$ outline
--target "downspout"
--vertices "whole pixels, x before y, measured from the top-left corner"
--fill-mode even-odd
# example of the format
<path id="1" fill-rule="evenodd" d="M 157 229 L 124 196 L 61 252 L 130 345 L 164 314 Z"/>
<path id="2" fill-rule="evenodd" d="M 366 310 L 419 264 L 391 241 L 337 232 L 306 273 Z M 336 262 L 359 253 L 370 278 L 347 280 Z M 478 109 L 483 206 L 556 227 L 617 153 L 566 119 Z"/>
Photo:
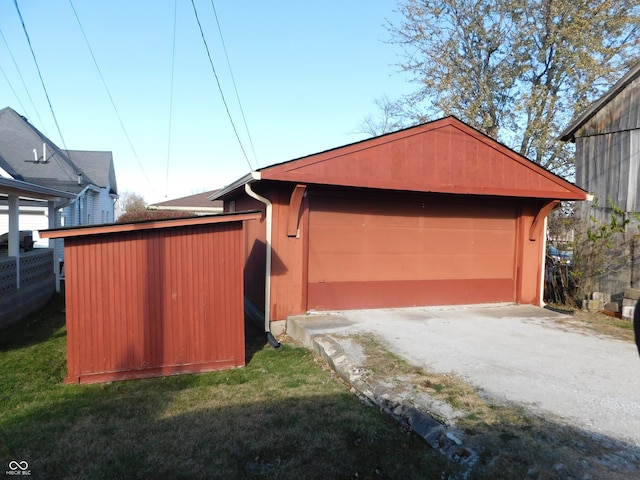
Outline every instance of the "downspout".
<path id="1" fill-rule="evenodd" d="M 266 213 L 265 217 L 266 223 L 266 261 L 265 284 L 264 326 L 267 340 L 274 348 L 279 348 L 281 345 L 273 335 L 270 330 L 270 287 L 272 256 L 272 203 L 266 198 L 258 194 L 251 189 L 250 181 L 245 184 L 245 192 L 252 198 L 262 203 L 266 206 Z"/>
<path id="2" fill-rule="evenodd" d="M 540 280 L 540 294 L 538 299 L 539 303 L 539 306 L 544 307 L 547 305 L 544 301 L 544 289 L 547 269 L 546 271 L 547 254 L 546 256 L 548 237 L 547 239 L 547 235 L 548 221 L 546 216 L 545 218 L 543 227 L 542 256 L 542 272 Z"/>

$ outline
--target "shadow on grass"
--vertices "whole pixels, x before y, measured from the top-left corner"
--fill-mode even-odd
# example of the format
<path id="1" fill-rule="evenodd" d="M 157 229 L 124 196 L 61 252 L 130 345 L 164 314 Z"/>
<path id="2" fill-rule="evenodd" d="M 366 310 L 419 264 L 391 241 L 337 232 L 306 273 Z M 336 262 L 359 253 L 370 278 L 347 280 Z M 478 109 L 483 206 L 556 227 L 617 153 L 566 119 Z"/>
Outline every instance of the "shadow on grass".
<path id="1" fill-rule="evenodd" d="M 60 328 L 65 325 L 64 302 L 63 296 L 56 293 L 45 307 L 22 320 L 3 329 L 0 329 L 0 351 L 4 351 L 21 348 L 45 341 L 51 338 L 55 335 L 60 336 L 64 336 L 65 332 L 59 332 Z"/>
<path id="2" fill-rule="evenodd" d="M 420 438 L 410 434 L 376 408 L 365 406 L 306 350 L 286 344 L 277 350 L 265 345 L 262 331 L 247 339 L 248 362 L 245 368 L 210 373 L 89 385 L 62 385 L 63 374 L 48 372 L 45 365 L 37 375 L 45 379 L 37 390 L 28 390 L 17 396 L 7 389 L 0 392 L 8 407 L 0 411 L 0 463 L 6 467 L 11 461 L 28 462 L 32 478 L 108 479 L 113 478 L 262 478 L 295 479 L 389 478 L 416 479 L 461 478 L 459 468 L 431 449 Z M 468 434 L 465 439 L 482 455 L 469 479 L 528 478 L 563 479 L 572 478 L 634 479 L 640 452 L 637 447 L 606 438 L 592 442 L 586 433 L 545 419 L 531 426 L 493 425 Z M 0 370 L 0 388 L 11 386 L 13 372 Z M 64 338 L 47 338 L 52 347 L 59 348 Z M 483 437 L 491 433 L 491 442 Z"/>

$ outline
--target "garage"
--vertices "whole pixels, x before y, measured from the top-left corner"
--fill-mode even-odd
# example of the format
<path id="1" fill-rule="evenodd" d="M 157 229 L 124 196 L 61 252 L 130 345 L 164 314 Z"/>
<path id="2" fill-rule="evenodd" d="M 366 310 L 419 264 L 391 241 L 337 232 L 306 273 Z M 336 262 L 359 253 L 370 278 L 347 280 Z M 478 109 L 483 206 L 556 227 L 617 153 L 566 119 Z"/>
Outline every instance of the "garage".
<path id="1" fill-rule="evenodd" d="M 310 196 L 309 234 L 308 310 L 335 310 L 444 304 L 461 304 L 515 301 L 516 209 L 508 205 L 478 205 L 413 198 L 360 199 L 335 196 L 314 197 Z"/>
<path id="2" fill-rule="evenodd" d="M 245 297 L 265 316 L 265 330 L 286 324 L 287 317 L 311 311 L 505 302 L 541 305 L 547 216 L 562 200 L 585 201 L 586 192 L 451 116 L 435 121 L 259 169 L 248 174 L 210 196 L 210 200 L 223 200 L 225 211 L 261 210 L 263 218 L 245 230 Z"/>

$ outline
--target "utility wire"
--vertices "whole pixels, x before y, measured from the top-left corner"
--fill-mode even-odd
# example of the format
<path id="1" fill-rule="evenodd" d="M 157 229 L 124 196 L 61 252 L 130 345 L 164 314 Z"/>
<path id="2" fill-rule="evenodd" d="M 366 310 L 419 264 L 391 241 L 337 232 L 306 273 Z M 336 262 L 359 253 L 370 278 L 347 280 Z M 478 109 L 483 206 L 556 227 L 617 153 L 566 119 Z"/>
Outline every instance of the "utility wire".
<path id="1" fill-rule="evenodd" d="M 1 30 L 0 31 L 0 35 L 7 49 L 21 81 L 24 89 L 26 92 L 32 106 L 40 123 L 43 127 L 45 134 L 48 135 L 47 131 L 36 107 L 30 94 L 25 81 L 22 75 L 21 71 L 9 46 Z M 24 112 L 26 115 L 26 110 L 22 104 L 16 94 L 16 96 Z"/>
<path id="2" fill-rule="evenodd" d="M 177 16 L 177 0 L 174 0 L 174 14 L 173 37 L 172 52 L 171 75 L 170 95 L 169 110 L 169 117 L 167 149 L 166 181 L 165 186 L 165 198 L 167 197 L 169 185 L 169 169 L 170 161 L 171 141 L 172 123 L 173 101 L 174 82 L 175 60 L 176 34 Z"/>
<path id="3" fill-rule="evenodd" d="M 10 88 L 18 102 L 22 110 L 26 115 L 26 110 L 9 79 L 4 70 L 0 65 L 0 72 L 1 72 Z"/>
<path id="4" fill-rule="evenodd" d="M 24 21 L 24 20 L 18 5 L 17 0 L 14 0 L 14 4 L 16 8 L 19 17 L 31 52 L 38 74 L 40 80 L 48 103 L 51 113 L 59 135 L 62 142 L 65 150 L 68 151 L 65 140 L 63 136 L 48 93 L 34 52 Z"/>
<path id="5" fill-rule="evenodd" d="M 231 115 L 229 108 L 222 90 L 220 82 L 212 60 L 208 45 L 205 38 L 201 23 L 200 22 L 194 0 L 191 0 L 192 5 L 202 38 L 208 57 L 217 85 L 219 91 L 228 116 L 237 140 L 239 144 L 245 159 L 251 170 L 253 169 L 239 136 Z"/>
<path id="6" fill-rule="evenodd" d="M 237 87 L 230 62 L 229 57 L 224 40 L 219 21 L 213 0 L 211 0 L 211 4 L 214 14 L 222 45 L 225 55 L 231 78 L 234 89 L 241 114 L 245 128 L 250 144 L 253 155 L 254 161 L 258 167 L 258 162 L 253 143 L 251 135 L 249 130 Z"/>
<path id="7" fill-rule="evenodd" d="M 69 0 L 70 5 L 77 21 L 81 32 L 92 58 L 95 66 L 99 75 L 118 120 L 129 145 L 146 180 L 153 190 L 155 191 L 154 186 L 147 175 L 123 122 L 107 84 L 102 73 L 86 35 L 78 15 L 74 6 L 72 0 Z"/>

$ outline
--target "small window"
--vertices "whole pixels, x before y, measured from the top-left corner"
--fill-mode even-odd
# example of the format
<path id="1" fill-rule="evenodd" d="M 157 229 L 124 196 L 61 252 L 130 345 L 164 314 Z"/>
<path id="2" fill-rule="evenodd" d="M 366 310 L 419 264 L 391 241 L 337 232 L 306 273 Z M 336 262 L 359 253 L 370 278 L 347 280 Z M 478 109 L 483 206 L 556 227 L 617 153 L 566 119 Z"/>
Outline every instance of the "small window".
<path id="1" fill-rule="evenodd" d="M 236 205 L 235 201 L 230 201 L 229 204 L 229 210 L 227 210 L 231 213 L 234 213 L 236 210 Z"/>

